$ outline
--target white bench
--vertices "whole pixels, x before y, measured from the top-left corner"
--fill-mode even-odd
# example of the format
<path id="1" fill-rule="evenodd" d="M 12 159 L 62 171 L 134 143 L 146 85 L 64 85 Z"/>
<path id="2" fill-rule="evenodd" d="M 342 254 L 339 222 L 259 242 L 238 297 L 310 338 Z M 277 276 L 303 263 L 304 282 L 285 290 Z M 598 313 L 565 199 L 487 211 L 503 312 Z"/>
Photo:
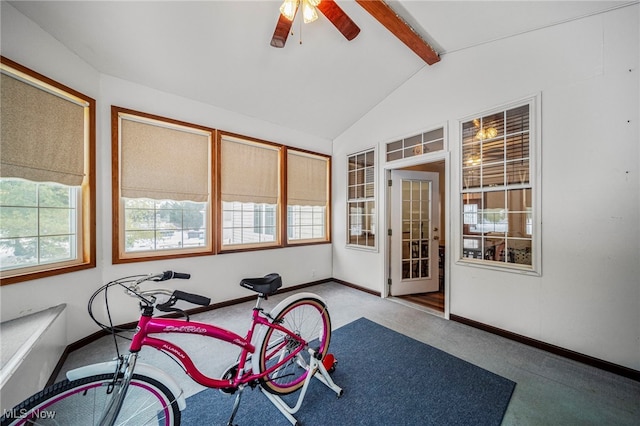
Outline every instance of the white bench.
<path id="1" fill-rule="evenodd" d="M 1 351 L 0 378 L 0 413 L 10 409 L 31 395 L 39 391 L 44 387 L 56 366 L 67 345 L 67 333 L 65 303 L 42 311 L 1 323 L 0 328 L 0 347 Z"/>

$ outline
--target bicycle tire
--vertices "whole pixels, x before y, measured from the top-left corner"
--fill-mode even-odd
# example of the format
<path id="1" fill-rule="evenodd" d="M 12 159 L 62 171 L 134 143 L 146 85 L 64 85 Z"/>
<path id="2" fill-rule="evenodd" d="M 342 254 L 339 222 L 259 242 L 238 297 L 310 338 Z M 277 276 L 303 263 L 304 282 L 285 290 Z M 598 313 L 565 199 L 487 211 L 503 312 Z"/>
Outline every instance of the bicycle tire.
<path id="1" fill-rule="evenodd" d="M 329 313 L 324 302 L 318 298 L 307 296 L 291 302 L 278 312 L 271 314 L 274 322 L 292 331 L 303 338 L 319 355 L 320 360 L 327 353 L 331 337 L 331 322 Z M 297 390 L 302 386 L 307 375 L 310 358 L 309 352 L 304 348 L 298 355 L 277 369 L 261 378 L 259 382 L 264 389 L 272 394 L 281 395 L 289 394 Z M 263 340 L 258 344 L 259 350 L 259 363 L 260 375 L 285 357 L 296 347 L 290 340 L 287 342 L 286 334 L 270 327 L 265 334 Z"/>
<path id="2" fill-rule="evenodd" d="M 65 380 L 48 387 L 27 399 L 3 415 L 0 422 L 1 426 L 42 425 L 88 426 L 98 424 L 105 404 L 116 391 L 107 392 L 113 380 L 113 374 L 102 374 L 71 381 Z M 138 426 L 149 424 L 169 426 L 176 426 L 180 424 L 180 412 L 176 399 L 170 390 L 155 379 L 134 373 L 115 424 Z"/>

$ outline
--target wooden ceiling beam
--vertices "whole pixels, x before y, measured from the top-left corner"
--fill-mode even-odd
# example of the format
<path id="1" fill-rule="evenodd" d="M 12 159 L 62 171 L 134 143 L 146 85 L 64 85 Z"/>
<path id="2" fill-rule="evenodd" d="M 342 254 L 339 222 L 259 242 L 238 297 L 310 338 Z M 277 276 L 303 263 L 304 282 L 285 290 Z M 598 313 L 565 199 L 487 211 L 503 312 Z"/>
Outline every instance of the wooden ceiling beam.
<path id="1" fill-rule="evenodd" d="M 428 64 L 431 65 L 440 61 L 440 57 L 436 51 L 400 17 L 382 0 L 356 0 L 356 2 L 400 40 Z"/>

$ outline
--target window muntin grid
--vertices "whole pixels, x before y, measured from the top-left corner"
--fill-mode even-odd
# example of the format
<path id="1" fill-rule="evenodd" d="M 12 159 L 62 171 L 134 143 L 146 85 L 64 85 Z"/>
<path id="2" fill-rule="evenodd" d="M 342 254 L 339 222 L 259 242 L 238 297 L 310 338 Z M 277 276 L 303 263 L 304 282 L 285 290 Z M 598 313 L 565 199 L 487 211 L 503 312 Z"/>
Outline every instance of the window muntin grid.
<path id="1" fill-rule="evenodd" d="M 490 263 L 519 265 L 519 267 L 532 268 L 533 234 L 533 215 L 531 165 L 531 103 L 475 118 L 462 123 L 462 178 L 461 182 L 462 226 L 462 258 L 481 259 Z"/>
<path id="2" fill-rule="evenodd" d="M 348 157 L 348 168 L 347 233 L 347 245 L 368 248 L 374 248 L 376 244 L 376 212 L 375 189 L 375 149 L 354 154 Z"/>

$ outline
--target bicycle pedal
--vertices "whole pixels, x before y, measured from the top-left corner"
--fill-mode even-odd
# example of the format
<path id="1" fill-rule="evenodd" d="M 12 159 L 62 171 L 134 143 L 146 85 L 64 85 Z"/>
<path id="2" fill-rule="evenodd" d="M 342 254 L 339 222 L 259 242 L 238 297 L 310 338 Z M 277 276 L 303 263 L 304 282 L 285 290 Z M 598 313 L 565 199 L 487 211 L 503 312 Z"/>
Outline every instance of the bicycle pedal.
<path id="1" fill-rule="evenodd" d="M 329 373 L 333 373 L 335 370 L 337 364 L 337 360 L 335 358 L 333 354 L 326 354 L 324 358 L 322 359 L 322 363 L 325 369 Z"/>

